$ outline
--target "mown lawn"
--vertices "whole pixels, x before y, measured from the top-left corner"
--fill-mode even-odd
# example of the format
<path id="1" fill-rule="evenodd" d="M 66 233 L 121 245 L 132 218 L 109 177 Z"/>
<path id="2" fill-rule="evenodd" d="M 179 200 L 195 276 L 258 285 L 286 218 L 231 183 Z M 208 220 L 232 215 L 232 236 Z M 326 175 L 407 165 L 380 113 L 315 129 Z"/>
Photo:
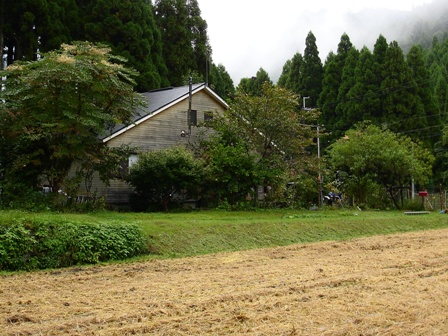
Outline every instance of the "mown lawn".
<path id="1" fill-rule="evenodd" d="M 109 223 L 134 223 L 139 225 L 147 238 L 152 257 L 167 258 L 191 256 L 226 251 L 235 251 L 277 246 L 333 240 L 346 240 L 359 237 L 442 228 L 448 227 L 448 216 L 435 212 L 423 215 L 406 215 L 401 211 L 370 211 L 336 210 L 308 211 L 296 210 L 268 210 L 264 211 L 238 212 L 216 211 L 196 211 L 181 213 L 134 213 L 100 212 L 85 214 L 29 213 L 11 211 L 0 211 L 0 221 L 22 218 L 37 218 L 41 221 L 53 222 L 57 221 Z"/>

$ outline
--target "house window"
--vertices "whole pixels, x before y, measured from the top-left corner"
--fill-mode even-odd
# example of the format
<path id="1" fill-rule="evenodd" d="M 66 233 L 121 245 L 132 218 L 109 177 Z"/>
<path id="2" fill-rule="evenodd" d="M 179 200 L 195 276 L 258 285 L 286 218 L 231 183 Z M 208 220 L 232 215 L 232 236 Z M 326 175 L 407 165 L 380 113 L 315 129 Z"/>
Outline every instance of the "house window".
<path id="1" fill-rule="evenodd" d="M 129 169 L 138 162 L 138 156 L 137 154 L 133 154 L 127 159 L 126 159 L 119 163 L 119 166 L 115 174 L 113 174 L 113 178 L 118 179 L 123 179 L 129 173 Z"/>
<path id="2" fill-rule="evenodd" d="M 197 110 L 190 110 L 189 123 L 191 125 L 192 125 L 196 126 L 197 124 Z"/>
<path id="3" fill-rule="evenodd" d="M 129 157 L 128 162 L 128 166 L 129 168 L 133 166 L 133 165 L 137 163 L 138 159 L 138 155 L 137 154 L 133 154 Z"/>
<path id="4" fill-rule="evenodd" d="M 205 112 L 204 113 L 204 122 L 208 122 L 213 120 L 213 112 L 209 111 Z"/>

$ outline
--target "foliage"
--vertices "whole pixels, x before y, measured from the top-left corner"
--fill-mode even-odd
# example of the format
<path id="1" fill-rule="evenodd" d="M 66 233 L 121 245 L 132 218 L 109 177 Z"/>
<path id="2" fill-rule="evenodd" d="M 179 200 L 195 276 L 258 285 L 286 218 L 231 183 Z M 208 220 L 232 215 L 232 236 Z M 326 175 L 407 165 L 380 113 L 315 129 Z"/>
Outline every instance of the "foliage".
<path id="1" fill-rule="evenodd" d="M 261 67 L 257 72 L 255 77 L 249 78 L 242 78 L 237 88 L 237 90 L 251 96 L 261 96 L 263 93 L 262 88 L 265 83 L 273 84 L 267 72 Z"/>
<path id="2" fill-rule="evenodd" d="M 303 57 L 303 64 L 300 73 L 300 86 L 299 91 L 303 97 L 309 97 L 308 106 L 316 107 L 322 89 L 323 71 L 323 66 L 319 54 L 314 34 L 310 31 L 306 37 L 304 54 Z"/>
<path id="3" fill-rule="evenodd" d="M 135 68 L 138 72 L 136 79 L 136 89 L 141 92 L 170 85 L 167 78 L 168 70 L 164 61 L 161 33 L 156 23 L 153 6 L 150 1 L 140 0 L 136 1 L 110 0 L 89 1 L 88 5 L 80 7 L 85 21 L 84 28 L 84 36 L 88 41 L 104 43 L 111 46 L 114 54 L 122 56 L 128 60 L 129 67 Z"/>
<path id="4" fill-rule="evenodd" d="M 281 75 L 277 84 L 280 86 L 290 90 L 297 94 L 301 94 L 301 71 L 303 71 L 303 57 L 300 53 L 296 53 L 291 60 L 288 60 L 285 64 Z"/>
<path id="5" fill-rule="evenodd" d="M 403 202 L 402 193 L 396 194 L 402 188 L 408 185 L 413 178 L 416 183 L 426 183 L 430 175 L 434 158 L 430 152 L 412 141 L 407 137 L 395 134 L 387 130 L 382 130 L 373 125 L 362 124 L 347 132 L 346 137 L 339 140 L 330 147 L 330 159 L 333 169 L 341 172 L 339 178 L 346 184 L 342 186 L 344 192 L 350 192 L 350 196 L 354 196 L 359 200 L 365 200 L 368 185 L 374 182 L 382 186 L 388 193 L 395 206 L 401 209 Z"/>
<path id="6" fill-rule="evenodd" d="M 207 206 L 218 206 L 221 208 L 226 205 L 230 208 L 240 204 L 245 203 L 249 195 L 253 198 L 254 186 L 260 185 L 264 179 L 266 172 L 263 168 L 257 165 L 257 157 L 245 141 L 237 124 L 226 118 L 215 118 L 210 126 L 213 128 L 214 132 L 210 134 L 206 134 L 201 138 L 197 147 L 198 154 L 204 161 L 206 172 L 203 191 L 201 196 Z"/>
<path id="7" fill-rule="evenodd" d="M 309 211 L 286 209 L 282 210 L 234 211 L 201 211 L 185 213 L 133 213 L 99 212 L 87 215 L 50 213 L 32 214 L 20 212 L 0 212 L 0 268 L 5 269 L 5 261 L 9 269 L 26 269 L 31 267 L 22 267 L 25 261 L 30 261 L 32 251 L 36 251 L 33 244 L 37 238 L 31 229 L 39 227 L 41 240 L 41 252 L 58 257 L 52 262 L 54 266 L 65 256 L 75 255 L 77 244 L 85 242 L 84 252 L 88 250 L 88 246 L 102 234 L 109 235 L 115 226 L 123 228 L 114 231 L 118 234 L 129 229 L 130 233 L 126 234 L 127 240 L 135 242 L 134 248 L 122 249 L 123 255 L 119 258 L 127 258 L 131 256 L 130 251 L 137 251 L 136 246 L 142 247 L 139 253 L 146 253 L 149 245 L 152 257 L 172 258 L 227 251 L 232 251 L 331 240 L 353 239 L 357 237 L 442 228 L 446 228 L 448 224 L 444 217 L 436 213 L 423 216 L 403 216 L 402 211 Z M 90 260 L 99 255 L 97 249 L 86 254 Z M 82 230 L 86 230 L 96 237 L 85 238 Z M 81 237 L 74 239 L 72 246 L 69 241 L 75 232 Z M 145 238 L 145 244 L 141 245 L 137 233 Z M 59 252 L 66 243 L 65 253 Z M 108 246 L 104 241 L 97 246 Z M 78 259 L 75 264 L 85 263 Z M 71 246 L 75 250 L 66 250 Z M 115 244 L 109 239 L 108 244 Z M 102 230 L 103 225 L 109 229 Z M 5 260 L 5 252 L 9 257 Z"/>
<path id="8" fill-rule="evenodd" d="M 160 30 L 163 46 L 163 58 L 169 70 L 168 76 L 168 80 L 171 85 L 176 86 L 182 85 L 182 78 L 189 75 L 191 71 L 196 71 L 205 77 L 206 60 L 211 53 L 211 48 L 209 44 L 207 32 L 207 22 L 200 17 L 201 13 L 197 1 L 175 0 L 157 0 L 155 3 L 155 17 L 157 25 Z"/>
<path id="9" fill-rule="evenodd" d="M 195 159 L 192 152 L 182 147 L 174 147 L 172 148 L 149 152 L 141 154 L 136 164 L 131 167 L 127 180 L 135 189 L 135 194 L 131 200 L 135 210 L 145 211 L 149 209 L 167 211 L 171 203 L 176 199 L 180 201 L 184 200 L 190 197 L 196 196 L 202 183 L 204 174 L 203 169 L 202 162 Z"/>
<path id="10" fill-rule="evenodd" d="M 215 65 L 213 62 L 211 65 L 209 81 L 209 85 L 222 99 L 227 100 L 234 97 L 235 91 L 233 81 L 230 76 L 223 64 Z"/>
<path id="11" fill-rule="evenodd" d="M 48 185 L 55 194 L 59 191 L 73 162 L 80 162 L 82 167 L 101 167 L 102 163 L 110 161 L 109 155 L 115 150 L 105 151 L 100 138 L 118 123 L 126 124 L 131 121 L 136 109 L 142 106 L 142 99 L 133 90 L 135 72 L 122 66 L 123 59 L 111 55 L 108 48 L 88 43 L 77 43 L 72 45 L 65 45 L 59 50 L 45 54 L 41 60 L 33 62 L 18 62 L 9 66 L 3 74 L 6 78 L 0 97 L 3 102 L 0 106 L 0 119 L 3 126 L 0 131 L 2 174 L 2 184 L 21 182 L 26 184 L 30 190 L 39 185 L 40 179 L 45 179 L 42 183 Z M 105 181 L 110 176 L 102 174 Z"/>
<path id="12" fill-rule="evenodd" d="M 26 270 L 50 268 L 65 267 L 73 265 L 129 258 L 147 252 L 146 242 L 139 227 L 134 224 L 113 223 L 97 224 L 84 222 L 79 224 L 65 221 L 52 222 L 36 219 L 19 219 L 0 225 L 0 270 Z"/>
<path id="13" fill-rule="evenodd" d="M 14 59 L 20 59 L 35 60 L 38 47 L 38 36 L 42 31 L 45 14 L 46 1 L 20 0 L 11 3 L 6 0 L 1 0 L 0 5 L 0 42 L 1 56 L 5 52 L 10 65 Z"/>
<path id="14" fill-rule="evenodd" d="M 257 201 L 257 197 L 254 193 L 258 186 L 270 187 L 269 195 L 283 195 L 290 176 L 294 175 L 304 167 L 310 159 L 308 150 L 315 132 L 303 122 L 307 120 L 312 120 L 312 113 L 302 110 L 298 112 L 298 97 L 290 91 L 265 82 L 262 86 L 260 96 L 252 96 L 238 90 L 223 119 L 215 121 L 212 126 L 216 133 L 201 143 L 201 153 L 213 178 L 211 182 L 218 194 L 218 199 L 227 198 L 228 202 L 234 203 L 242 200 L 250 191 L 252 200 Z"/>
<path id="15" fill-rule="evenodd" d="M 87 222 L 116 223 L 128 223 L 134 225 L 138 225 L 147 239 L 150 246 L 159 257 L 178 257 L 226 251 L 234 251 L 318 241 L 351 239 L 356 237 L 441 228 L 447 227 L 448 223 L 444 216 L 434 213 L 424 216 L 404 216 L 402 211 L 360 211 L 356 210 L 330 211 L 315 211 L 286 209 L 278 210 L 262 210 L 253 211 L 200 211 L 185 213 L 126 213 L 104 212 L 95 213 L 88 216 L 80 215 L 52 214 L 37 216 L 53 223 L 59 221 L 69 221 L 73 223 Z M 22 213 L 10 214 L 0 213 L 0 217 L 13 217 L 26 218 L 31 216 Z"/>

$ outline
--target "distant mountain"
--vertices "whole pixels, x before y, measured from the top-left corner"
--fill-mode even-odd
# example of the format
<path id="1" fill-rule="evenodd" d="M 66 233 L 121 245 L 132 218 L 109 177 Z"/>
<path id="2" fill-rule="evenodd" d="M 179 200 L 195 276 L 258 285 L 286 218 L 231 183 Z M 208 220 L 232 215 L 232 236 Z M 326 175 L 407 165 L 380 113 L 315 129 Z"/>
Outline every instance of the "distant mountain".
<path id="1" fill-rule="evenodd" d="M 410 13 L 410 19 L 407 25 L 404 25 L 403 38 L 398 40 L 406 52 L 412 45 L 418 44 L 426 49 L 430 47 L 435 36 L 441 41 L 448 36 L 448 2 L 445 0 L 436 0 L 430 4 L 417 9 Z"/>
<path id="2" fill-rule="evenodd" d="M 394 40 L 398 41 L 405 54 L 413 45 L 418 44 L 426 49 L 431 46 L 434 36 L 438 37 L 441 42 L 448 34 L 448 2 L 445 0 L 434 0 L 432 3 L 415 7 L 412 11 L 408 12 L 404 11 L 394 10 L 367 9 L 356 13 L 347 14 L 346 19 L 348 24 L 355 32 L 349 34 L 354 44 L 359 47 L 363 44 L 371 48 L 379 35 L 374 32 L 380 32 L 390 42 Z"/>

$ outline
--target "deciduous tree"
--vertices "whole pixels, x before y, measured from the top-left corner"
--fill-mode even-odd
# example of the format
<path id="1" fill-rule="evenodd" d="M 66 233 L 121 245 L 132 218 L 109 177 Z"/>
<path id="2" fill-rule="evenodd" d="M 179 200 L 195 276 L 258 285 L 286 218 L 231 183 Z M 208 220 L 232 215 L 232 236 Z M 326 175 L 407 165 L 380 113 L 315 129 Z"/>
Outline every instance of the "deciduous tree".
<path id="1" fill-rule="evenodd" d="M 355 196 L 358 202 L 367 199 L 368 190 L 366 186 L 372 181 L 382 186 L 388 193 L 392 202 L 397 208 L 401 208 L 403 204 L 403 196 L 399 189 L 409 185 L 412 179 L 423 184 L 427 182 L 432 172 L 433 155 L 427 150 L 413 142 L 409 137 L 398 135 L 388 130 L 381 130 L 378 126 L 362 124 L 356 128 L 349 130 L 344 138 L 339 139 L 330 148 L 329 154 L 332 166 L 335 171 L 339 171 L 339 178 L 344 180 L 343 191 L 351 194 L 347 196 Z"/>
<path id="2" fill-rule="evenodd" d="M 101 137 L 106 135 L 117 123 L 129 124 L 135 112 L 142 104 L 141 96 L 133 92 L 135 71 L 124 67 L 122 58 L 112 56 L 108 48 L 87 43 L 78 43 L 71 45 L 65 45 L 59 50 L 43 54 L 41 60 L 33 62 L 17 62 L 10 66 L 1 74 L 6 77 L 4 88 L 0 93 L 1 138 L 9 143 L 11 148 L 16 148 L 14 155 L 8 159 L 4 174 L 5 182 L 22 181 L 21 176 L 27 176 L 28 188 L 34 189 L 39 179 L 45 179 L 41 183 L 49 185 L 55 193 L 60 189 L 73 163 L 93 160 L 99 162 L 105 159 Z"/>

